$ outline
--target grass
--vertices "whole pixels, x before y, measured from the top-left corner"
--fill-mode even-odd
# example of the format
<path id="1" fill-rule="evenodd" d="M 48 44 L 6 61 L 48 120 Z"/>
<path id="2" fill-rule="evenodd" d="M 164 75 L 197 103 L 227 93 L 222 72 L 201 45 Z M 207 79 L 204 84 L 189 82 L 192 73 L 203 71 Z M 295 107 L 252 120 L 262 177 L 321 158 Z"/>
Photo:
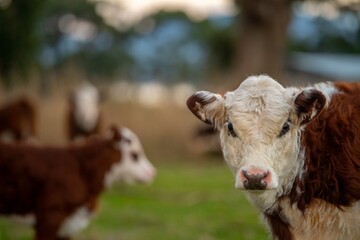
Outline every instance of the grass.
<path id="1" fill-rule="evenodd" d="M 248 240 L 267 239 L 267 234 L 260 222 L 257 212 L 247 201 L 241 192 L 235 190 L 233 186 L 233 180 L 230 172 L 225 165 L 212 163 L 208 164 L 189 164 L 184 163 L 175 165 L 171 164 L 158 166 L 158 175 L 154 183 L 149 186 L 127 186 L 119 185 L 104 193 L 101 198 L 99 212 L 86 230 L 74 237 L 79 240 L 166 240 L 170 239 L 187 240 L 195 239 L 199 240 L 226 239 L 244 239 Z M 31 239 L 32 231 L 28 228 L 20 226 L 4 218 L 0 223 L 0 240 L 22 240 Z"/>
<path id="2" fill-rule="evenodd" d="M 226 166 L 205 156 L 195 156 L 187 147 L 193 145 L 192 141 L 195 129 L 202 124 L 187 109 L 171 106 L 153 109 L 148 109 L 133 103 L 118 103 L 110 99 L 102 104 L 103 117 L 102 130 L 106 130 L 109 124 L 114 123 L 129 127 L 137 133 L 143 143 L 147 156 L 156 166 L 158 170 L 158 175 L 154 183 L 149 186 L 116 186 L 102 195 L 100 201 L 100 209 L 88 228 L 74 237 L 74 240 L 214 240 L 230 239 L 247 240 L 268 239 L 268 235 L 260 222 L 258 214 L 245 198 L 241 192 L 234 189 L 233 177 Z M 38 107 L 38 138 L 41 143 L 59 145 L 66 144 L 65 131 L 66 96 L 65 92 L 58 91 L 55 95 L 44 100 L 36 96 Z M 8 219 L 0 219 L 0 240 L 28 240 L 32 239 L 33 232 L 31 228 L 16 224 Z"/>

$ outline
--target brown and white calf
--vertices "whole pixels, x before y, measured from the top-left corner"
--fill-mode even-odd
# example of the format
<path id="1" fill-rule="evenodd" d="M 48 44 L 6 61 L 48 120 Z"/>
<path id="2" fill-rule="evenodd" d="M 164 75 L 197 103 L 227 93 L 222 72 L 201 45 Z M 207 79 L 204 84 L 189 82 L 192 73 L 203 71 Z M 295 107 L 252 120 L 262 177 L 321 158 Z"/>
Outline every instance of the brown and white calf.
<path id="1" fill-rule="evenodd" d="M 90 136 L 90 135 L 99 133 L 100 130 L 101 114 L 99 106 L 100 102 L 100 93 L 96 87 L 89 83 L 85 83 L 73 91 L 70 96 L 68 100 L 68 104 L 69 108 L 68 110 L 67 121 L 68 139 L 73 140 L 77 138 L 86 137 Z"/>
<path id="2" fill-rule="evenodd" d="M 100 193 L 117 180 L 123 181 L 127 183 L 142 182 L 146 183 L 152 181 L 155 175 L 155 169 L 144 154 L 140 141 L 134 133 L 126 128 L 114 128 L 105 136 L 94 136 L 81 143 L 74 144 L 64 147 L 52 147 L 36 146 L 25 143 L 16 144 L 12 143 L 0 143 L 0 214 L 5 216 L 24 217 L 35 229 L 36 235 L 35 239 L 40 240 L 68 239 L 77 232 L 86 227 L 95 211 Z"/>
<path id="3" fill-rule="evenodd" d="M 26 97 L 22 97 L 14 101 L 6 104 L 0 109 L 0 132 L 1 138 L 15 140 L 17 141 L 26 139 L 27 138 L 34 137 L 36 133 L 35 128 L 35 124 L 36 112 L 34 104 Z"/>
<path id="4" fill-rule="evenodd" d="M 321 83 L 303 89 L 293 88 L 285 88 L 266 75 L 248 77 L 236 90 L 227 93 L 223 96 L 205 91 L 200 91 L 192 95 L 187 102 L 189 109 L 201 120 L 212 125 L 219 130 L 223 154 L 235 177 L 235 187 L 244 191 L 247 197 L 261 213 L 271 232 L 274 239 L 290 240 L 295 239 L 318 239 L 331 240 L 360 239 L 360 83 Z"/>

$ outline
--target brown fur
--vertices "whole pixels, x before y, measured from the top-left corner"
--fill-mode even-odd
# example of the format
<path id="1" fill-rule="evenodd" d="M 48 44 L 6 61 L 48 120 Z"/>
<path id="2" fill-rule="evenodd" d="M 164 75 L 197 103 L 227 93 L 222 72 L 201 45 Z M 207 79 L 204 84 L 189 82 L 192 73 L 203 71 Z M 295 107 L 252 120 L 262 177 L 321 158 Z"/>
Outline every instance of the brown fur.
<path id="1" fill-rule="evenodd" d="M 68 146 L 63 148 L 55 147 L 34 146 L 25 143 L 21 144 L 4 143 L 0 143 L 0 214 L 16 214 L 21 215 L 34 214 L 36 218 L 36 224 L 35 228 L 37 240 L 46 240 L 61 239 L 56 236 L 63 221 L 77 209 L 82 206 L 87 206 L 90 211 L 94 210 L 99 194 L 104 190 L 104 176 L 109 170 L 112 164 L 120 160 L 121 155 L 120 151 L 114 148 L 114 143 L 120 140 L 118 131 L 114 133 L 112 138 L 96 137 L 92 138 L 81 144 Z"/>
<path id="2" fill-rule="evenodd" d="M 25 139 L 29 137 L 34 137 L 36 133 L 35 124 L 36 113 L 34 105 L 29 99 L 23 97 L 4 106 L 0 109 L 0 134 L 5 133 L 3 132 L 8 132 L 12 133 L 14 137 L 17 141 Z"/>
<path id="3" fill-rule="evenodd" d="M 334 94 L 327 109 L 323 109 L 318 116 L 311 121 L 306 127 L 302 134 L 301 140 L 302 144 L 305 148 L 305 164 L 306 174 L 301 178 L 297 178 L 289 195 L 281 197 L 280 200 L 287 196 L 293 204 L 294 202 L 300 210 L 305 211 L 316 199 L 320 199 L 341 209 L 350 206 L 355 202 L 360 200 L 360 95 L 360 84 L 356 83 L 336 83 L 335 86 L 344 94 Z M 288 240 L 293 239 L 289 225 L 275 214 L 275 216 L 270 215 L 264 214 L 270 225 L 273 235 L 279 239 Z"/>
<path id="4" fill-rule="evenodd" d="M 295 100 L 294 103 L 296 107 L 296 111 L 299 118 L 301 118 L 301 124 L 305 124 L 311 121 L 323 108 L 326 102 L 326 100 L 324 96 L 320 91 L 316 90 L 310 90 L 312 91 L 303 92 L 298 95 Z"/>
<path id="5" fill-rule="evenodd" d="M 281 211 L 280 209 L 277 211 L 275 211 L 270 214 L 268 213 L 264 213 L 264 215 L 267 220 L 270 227 L 270 229 L 273 234 L 273 235 L 278 237 L 278 239 L 290 240 L 293 239 L 293 236 L 289 229 L 290 225 L 286 219 L 281 215 Z"/>
<path id="6" fill-rule="evenodd" d="M 212 124 L 212 121 L 209 119 L 201 119 L 201 118 L 198 113 L 198 104 L 201 106 L 203 106 L 210 103 L 214 102 L 217 99 L 214 97 L 210 99 L 206 102 L 201 98 L 198 97 L 198 95 L 194 94 L 187 100 L 187 103 L 186 103 L 190 111 L 197 117 L 201 120 L 208 124 Z"/>
<path id="7" fill-rule="evenodd" d="M 304 191 L 298 203 L 299 207 L 303 210 L 315 197 L 338 206 L 349 206 L 356 201 L 360 199 L 360 100 L 360 89 L 359 84 L 346 84 L 347 88 L 352 89 L 344 94 L 336 94 L 332 96 L 329 107 L 325 110 L 307 126 L 302 136 L 302 143 L 305 147 L 306 151 L 306 163 L 307 173 L 303 185 Z M 342 83 L 337 85 L 341 90 L 345 85 Z"/>

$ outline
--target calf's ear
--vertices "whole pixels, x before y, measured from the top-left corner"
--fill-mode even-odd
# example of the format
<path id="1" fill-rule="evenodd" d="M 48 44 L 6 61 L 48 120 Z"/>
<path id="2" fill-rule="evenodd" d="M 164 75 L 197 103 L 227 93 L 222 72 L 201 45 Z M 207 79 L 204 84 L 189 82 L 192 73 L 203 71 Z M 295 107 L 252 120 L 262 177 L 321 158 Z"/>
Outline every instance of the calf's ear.
<path id="1" fill-rule="evenodd" d="M 213 125 L 213 127 L 219 129 L 225 122 L 226 111 L 225 107 L 224 98 L 220 95 L 205 91 L 199 91 L 188 98 L 187 102 L 187 106 L 192 113 L 198 118 L 205 123 Z"/>
<path id="2" fill-rule="evenodd" d="M 326 101 L 326 99 L 324 95 L 319 91 L 315 89 L 306 89 L 302 91 L 295 97 L 294 104 L 296 111 L 298 117 L 299 117 L 301 126 L 302 125 L 304 125 L 308 123 L 314 119 L 321 111 L 325 105 Z"/>
<path id="3" fill-rule="evenodd" d="M 107 135 L 110 135 L 111 139 L 118 142 L 119 141 L 122 139 L 122 136 L 119 129 L 120 129 L 117 125 L 113 124 L 111 124 L 109 128 L 109 134 Z"/>

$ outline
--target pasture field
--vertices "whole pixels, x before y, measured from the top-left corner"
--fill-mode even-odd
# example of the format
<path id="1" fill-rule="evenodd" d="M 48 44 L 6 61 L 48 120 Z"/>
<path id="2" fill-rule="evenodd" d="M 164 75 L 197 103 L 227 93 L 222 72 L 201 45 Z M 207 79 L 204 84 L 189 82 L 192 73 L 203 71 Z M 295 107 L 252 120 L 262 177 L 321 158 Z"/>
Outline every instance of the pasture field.
<path id="1" fill-rule="evenodd" d="M 141 185 L 127 186 L 121 185 L 113 186 L 111 190 L 104 193 L 100 200 L 99 211 L 87 229 L 75 236 L 75 240 L 166 240 L 170 239 L 189 240 L 243 239 L 248 240 L 267 239 L 267 234 L 264 227 L 260 223 L 259 216 L 255 210 L 248 202 L 240 191 L 235 190 L 233 186 L 233 180 L 230 172 L 224 164 L 211 162 L 206 164 L 192 164 L 188 163 L 172 164 L 163 164 L 158 166 L 158 176 L 152 185 Z M 0 240 L 30 240 L 32 232 L 29 228 L 14 223 L 3 218 L 0 222 Z"/>
<path id="2" fill-rule="evenodd" d="M 91 222 L 88 228 L 75 236 L 74 240 L 226 240 L 261 240 L 269 238 L 257 212 L 248 202 L 241 191 L 235 190 L 233 177 L 229 169 L 223 162 L 221 156 L 197 155 L 189 149 L 196 128 L 203 125 L 184 107 L 167 106 L 151 109 L 132 103 L 120 103 L 108 98 L 101 106 L 103 116 L 102 131 L 104 132 L 111 123 L 129 127 L 140 137 L 147 155 L 157 168 L 158 174 L 153 184 L 148 186 L 138 185 L 129 186 L 121 185 L 114 186 L 101 196 L 98 213 Z M 33 93 L 27 94 L 33 97 L 38 107 L 38 139 L 41 144 L 61 145 L 66 144 L 65 116 L 66 112 L 66 91 L 58 91 L 52 96 L 42 99 Z M 30 240 L 33 233 L 31 229 L 8 220 L 0 218 L 0 240 Z"/>

